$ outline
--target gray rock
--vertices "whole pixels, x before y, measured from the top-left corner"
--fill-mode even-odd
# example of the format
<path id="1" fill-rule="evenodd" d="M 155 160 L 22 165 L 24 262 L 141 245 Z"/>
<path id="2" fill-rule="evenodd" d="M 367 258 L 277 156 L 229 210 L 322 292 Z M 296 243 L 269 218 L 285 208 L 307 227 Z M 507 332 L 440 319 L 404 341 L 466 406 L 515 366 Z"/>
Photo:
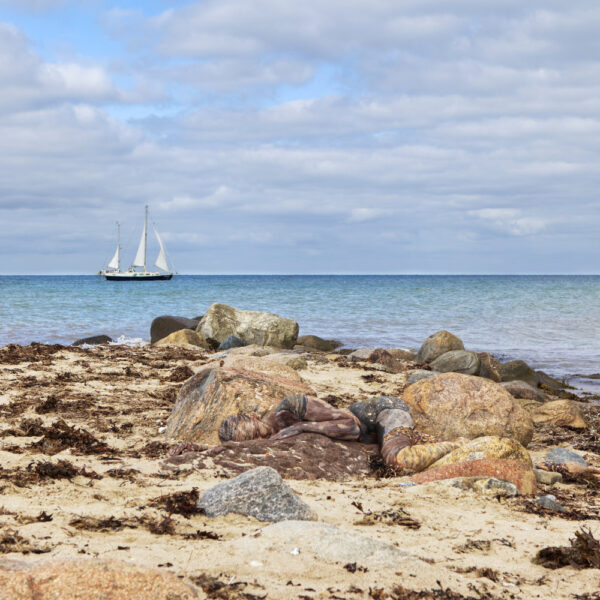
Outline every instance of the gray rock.
<path id="1" fill-rule="evenodd" d="M 106 335 L 96 335 L 98 336 L 93 336 L 80 339 L 72 343 L 72 346 L 81 346 L 85 344 L 89 345 L 93 345 L 106 344 L 112 342 L 113 340 L 112 338 Z"/>
<path id="2" fill-rule="evenodd" d="M 538 375 L 528 364 L 521 360 L 514 360 L 501 365 L 501 371 L 500 373 L 502 382 L 517 380 L 525 381 L 534 387 L 537 387 Z"/>
<path id="3" fill-rule="evenodd" d="M 536 371 L 537 377 L 538 385 L 543 386 L 553 391 L 558 391 L 562 390 L 566 387 L 564 383 L 550 376 L 542 371 Z"/>
<path id="4" fill-rule="evenodd" d="M 523 381 L 517 380 L 505 382 L 500 383 L 514 398 L 532 400 L 539 402 L 546 402 L 549 400 L 548 396 L 538 389 Z"/>
<path id="5" fill-rule="evenodd" d="M 418 381 L 432 377 L 441 373 L 438 371 L 432 371 L 420 369 L 412 372 L 409 376 L 407 380 L 407 385 L 415 383 Z"/>
<path id="6" fill-rule="evenodd" d="M 417 363 L 428 363 L 445 353 L 454 350 L 464 350 L 464 345 L 461 339 L 447 331 L 443 330 L 436 333 L 428 337 L 424 342 L 418 352 L 417 359 Z"/>
<path id="7" fill-rule="evenodd" d="M 561 504 L 557 502 L 555 497 L 552 495 L 544 495 L 533 501 L 537 504 L 546 509 L 555 511 L 560 512 L 566 512 L 564 508 Z"/>
<path id="8" fill-rule="evenodd" d="M 347 357 L 348 360 L 352 362 L 367 361 L 368 359 L 375 349 L 376 348 L 361 348 L 351 352 Z"/>
<path id="9" fill-rule="evenodd" d="M 260 521 L 311 520 L 315 518 L 313 511 L 300 499 L 272 467 L 257 467 L 227 481 L 218 484 L 206 491 L 200 498 L 197 503 L 198 508 L 202 509 L 208 517 L 215 517 L 233 513 L 254 517 Z"/>
<path id="10" fill-rule="evenodd" d="M 547 471 L 542 469 L 534 469 L 534 472 L 537 482 L 546 485 L 553 485 L 562 482 L 563 478 L 561 474 L 556 472 Z"/>
<path id="11" fill-rule="evenodd" d="M 298 345 L 324 352 L 330 352 L 341 346 L 343 343 L 336 340 L 327 340 L 314 335 L 306 335 L 298 338 L 297 343 Z"/>
<path id="12" fill-rule="evenodd" d="M 491 477 L 493 478 L 486 478 L 480 479 L 474 483 L 473 488 L 476 492 L 487 495 L 492 495 L 496 497 L 515 497 L 519 494 L 517 487 L 512 483 L 505 480 Z"/>
<path id="13" fill-rule="evenodd" d="M 480 361 L 480 366 L 477 375 L 491 380 L 497 382 L 501 382 L 501 363 L 492 355 L 486 352 L 478 353 Z"/>
<path id="14" fill-rule="evenodd" d="M 476 353 L 464 350 L 452 350 L 441 355 L 431 362 L 431 368 L 436 371 L 445 373 L 448 372 L 455 372 L 469 375 L 473 375 L 478 372 L 480 364 L 479 356 Z"/>
<path id="15" fill-rule="evenodd" d="M 544 462 L 551 463 L 556 463 L 560 464 L 565 463 L 575 463 L 583 466 L 587 466 L 587 462 L 577 453 L 567 448 L 556 447 L 548 450 L 544 457 Z"/>
<path id="16" fill-rule="evenodd" d="M 151 344 L 153 344 L 174 332 L 183 329 L 188 329 L 195 330 L 198 324 L 196 320 L 183 317 L 168 315 L 164 315 L 155 318 L 151 324 L 150 332 Z"/>
<path id="17" fill-rule="evenodd" d="M 344 531 L 331 525 L 318 522 L 294 521 L 286 521 L 268 526 L 261 530 L 260 543 L 275 549 L 288 550 L 292 548 L 298 548 L 301 553 L 311 553 L 317 558 L 328 562 L 347 563 L 355 563 L 372 568 L 396 568 L 399 561 L 415 558 L 393 545 L 357 533 Z"/>
<path id="18" fill-rule="evenodd" d="M 233 348 L 246 346 L 245 342 L 242 339 L 235 335 L 231 335 L 224 340 L 219 346 L 216 350 L 221 351 L 228 350 Z"/>

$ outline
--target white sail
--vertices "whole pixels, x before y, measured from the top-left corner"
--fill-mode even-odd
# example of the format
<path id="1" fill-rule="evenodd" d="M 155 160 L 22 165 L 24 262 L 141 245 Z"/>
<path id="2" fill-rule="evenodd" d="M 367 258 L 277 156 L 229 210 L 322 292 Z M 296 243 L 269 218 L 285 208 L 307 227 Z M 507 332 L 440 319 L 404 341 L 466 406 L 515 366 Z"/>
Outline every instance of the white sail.
<path id="1" fill-rule="evenodd" d="M 112 269 L 119 269 L 120 265 L 120 246 L 118 245 L 114 255 L 110 262 L 108 263 L 108 267 Z"/>
<path id="2" fill-rule="evenodd" d="M 132 266 L 137 267 L 146 267 L 146 242 L 147 234 L 146 230 L 147 224 L 145 221 L 143 230 L 137 252 Z"/>
<path id="3" fill-rule="evenodd" d="M 164 245 L 158 231 L 154 227 L 154 232 L 158 241 L 160 247 L 160 251 L 156 260 L 154 264 L 158 268 L 168 272 L 169 270 Z"/>

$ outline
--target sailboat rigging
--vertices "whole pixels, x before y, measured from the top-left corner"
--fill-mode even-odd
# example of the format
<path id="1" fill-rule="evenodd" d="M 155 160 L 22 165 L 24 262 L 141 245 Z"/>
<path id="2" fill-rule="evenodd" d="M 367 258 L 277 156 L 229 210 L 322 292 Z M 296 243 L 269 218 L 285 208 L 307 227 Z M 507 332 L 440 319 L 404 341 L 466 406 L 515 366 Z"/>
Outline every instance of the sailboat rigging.
<path id="1" fill-rule="evenodd" d="M 160 249 L 158 256 L 154 264 L 162 271 L 153 272 L 147 271 L 147 241 L 148 219 L 148 205 L 145 208 L 145 217 L 143 230 L 134 261 L 127 271 L 121 271 L 120 266 L 121 262 L 120 255 L 121 250 L 120 241 L 120 224 L 117 222 L 117 248 L 113 257 L 106 268 L 98 273 L 110 281 L 136 281 L 169 280 L 173 277 L 173 272 L 169 267 L 163 241 L 155 227 L 153 227 Z M 136 271 L 135 267 L 141 267 L 144 271 Z"/>

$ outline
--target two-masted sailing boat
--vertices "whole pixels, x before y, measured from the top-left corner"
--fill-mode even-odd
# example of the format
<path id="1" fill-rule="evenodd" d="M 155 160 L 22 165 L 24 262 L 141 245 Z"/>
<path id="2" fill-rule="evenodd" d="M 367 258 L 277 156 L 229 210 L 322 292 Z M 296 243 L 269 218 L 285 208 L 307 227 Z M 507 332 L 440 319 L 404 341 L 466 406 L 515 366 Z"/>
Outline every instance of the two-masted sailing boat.
<path id="1" fill-rule="evenodd" d="M 173 277 L 173 273 L 169 268 L 163 241 L 155 227 L 153 227 L 160 249 L 160 251 L 154 265 L 164 272 L 149 272 L 146 265 L 148 216 L 148 205 L 145 208 L 145 218 L 143 231 L 134 261 L 127 271 L 121 271 L 120 266 L 120 254 L 121 250 L 120 241 L 120 226 L 117 222 L 118 234 L 118 239 L 116 252 L 111 260 L 108 264 L 108 268 L 100 271 L 99 274 L 103 276 L 110 281 L 140 281 L 169 280 Z M 142 267 L 144 271 L 136 271 L 135 267 Z"/>

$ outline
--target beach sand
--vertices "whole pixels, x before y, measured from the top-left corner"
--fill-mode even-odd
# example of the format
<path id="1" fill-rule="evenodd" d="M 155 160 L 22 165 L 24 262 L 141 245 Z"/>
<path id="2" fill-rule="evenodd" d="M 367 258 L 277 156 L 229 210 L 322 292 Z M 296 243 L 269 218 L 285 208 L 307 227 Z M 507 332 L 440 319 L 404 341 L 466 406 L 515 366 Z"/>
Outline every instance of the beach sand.
<path id="1" fill-rule="evenodd" d="M 540 486 L 540 494 L 552 492 L 568 511 L 564 514 L 532 509 L 531 498 L 499 499 L 456 488 L 444 481 L 411 487 L 400 487 L 399 477 L 353 476 L 344 481 L 287 480 L 291 487 L 315 511 L 319 521 L 397 546 L 407 556 L 392 567 L 370 562 L 351 564 L 316 558 L 313 547 L 274 542 L 260 531 L 269 524 L 237 515 L 209 519 L 203 515 L 170 513 L 164 497 L 185 491 L 190 499 L 232 474 L 207 458 L 201 470 L 186 462 L 178 469 L 164 467 L 163 458 L 174 443 L 159 432 L 168 418 L 183 380 L 215 358 L 204 351 L 147 347 L 101 346 L 85 349 L 35 345 L 26 347 L 12 346 L 0 351 L 0 409 L 2 416 L 0 436 L 0 529 L 2 558 L 26 563 L 67 558 L 114 559 L 167 570 L 197 586 L 200 598 L 388 598 L 416 597 L 527 598 L 593 598 L 600 587 L 600 569 L 548 569 L 531 562 L 537 551 L 544 547 L 567 545 L 582 525 L 600 540 L 600 488 L 585 482 Z M 373 395 L 401 395 L 407 372 L 392 373 L 373 365 L 347 363 L 342 355 L 303 355 L 307 364 L 296 373 L 323 398 L 335 396 L 342 406 Z M 529 450 L 535 463 L 549 445 L 585 444 L 599 452 L 598 431 L 578 434 L 564 428 L 538 428 Z M 419 591 L 450 589 L 457 595 L 402 596 L 396 587 Z M 598 405 L 582 409 L 592 424 L 598 426 Z M 579 450 L 591 465 L 600 466 L 600 454 Z"/>

